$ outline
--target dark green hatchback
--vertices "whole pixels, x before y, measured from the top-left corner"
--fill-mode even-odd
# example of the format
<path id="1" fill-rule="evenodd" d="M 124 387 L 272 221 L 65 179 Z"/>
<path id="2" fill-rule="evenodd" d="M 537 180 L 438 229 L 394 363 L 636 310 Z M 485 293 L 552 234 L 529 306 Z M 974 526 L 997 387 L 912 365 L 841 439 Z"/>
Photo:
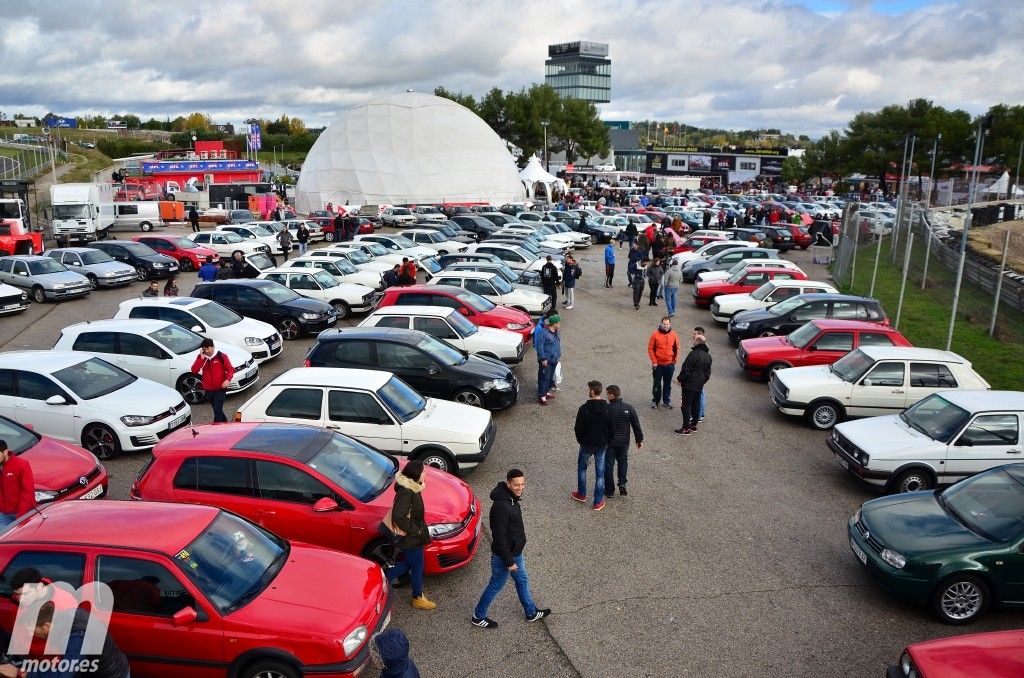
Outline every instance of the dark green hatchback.
<path id="1" fill-rule="evenodd" d="M 989 605 L 1024 606 L 1024 464 L 1013 464 L 995 468 L 961 481 L 944 490 L 907 493 L 866 501 L 849 522 L 848 530 L 851 548 L 858 561 L 869 570 L 890 593 L 921 605 L 928 605 L 939 618 L 950 624 L 966 624 L 978 618 Z"/>

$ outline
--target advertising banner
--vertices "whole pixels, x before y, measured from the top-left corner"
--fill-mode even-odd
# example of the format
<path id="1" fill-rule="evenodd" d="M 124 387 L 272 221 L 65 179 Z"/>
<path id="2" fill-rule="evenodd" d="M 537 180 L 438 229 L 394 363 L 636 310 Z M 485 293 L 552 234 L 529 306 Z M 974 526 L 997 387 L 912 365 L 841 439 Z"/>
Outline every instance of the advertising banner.
<path id="1" fill-rule="evenodd" d="M 244 160 L 204 161 L 193 161 L 151 162 L 142 162 L 143 173 L 148 175 L 157 174 L 189 172 L 244 171 L 257 171 L 259 167 L 257 162 Z"/>
<path id="2" fill-rule="evenodd" d="M 711 158 L 711 163 L 712 171 L 730 171 L 735 169 L 735 156 L 728 155 L 713 155 Z"/>
<path id="3" fill-rule="evenodd" d="M 765 175 L 781 175 L 783 158 L 774 158 L 762 157 L 760 163 L 761 167 L 760 174 Z"/>
<path id="4" fill-rule="evenodd" d="M 648 153 L 646 157 L 646 171 L 649 173 L 664 173 L 667 169 L 667 154 L 657 153 Z"/>
<path id="5" fill-rule="evenodd" d="M 708 155 L 689 155 L 689 170 L 697 172 L 710 172 L 712 169 L 712 156 Z"/>
<path id="6" fill-rule="evenodd" d="M 73 118 L 57 116 L 50 116 L 44 119 L 44 124 L 52 128 L 77 128 L 77 118 Z"/>
<path id="7" fill-rule="evenodd" d="M 250 150 L 260 150 L 262 146 L 261 139 L 261 130 L 259 124 L 252 124 L 250 127 L 250 131 L 247 145 Z"/>

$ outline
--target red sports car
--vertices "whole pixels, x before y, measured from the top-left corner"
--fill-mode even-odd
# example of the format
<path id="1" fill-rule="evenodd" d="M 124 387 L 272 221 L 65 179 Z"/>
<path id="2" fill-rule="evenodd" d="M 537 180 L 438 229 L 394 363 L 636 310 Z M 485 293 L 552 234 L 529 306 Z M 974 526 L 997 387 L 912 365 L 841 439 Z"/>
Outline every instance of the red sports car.
<path id="1" fill-rule="evenodd" d="M 107 491 L 108 477 L 106 469 L 85 449 L 41 435 L 9 418 L 0 416 L 0 440 L 4 440 L 15 455 L 22 456 L 31 466 L 35 487 L 36 504 L 78 499 L 96 499 L 104 497 Z"/>
<path id="2" fill-rule="evenodd" d="M 214 262 L 219 261 L 219 255 L 215 250 L 199 245 L 185 236 L 163 235 L 142 235 L 133 237 L 134 241 L 147 245 L 158 253 L 172 258 L 178 261 L 180 270 L 184 272 L 196 270 L 205 263 L 207 256 L 212 257 Z"/>
<path id="3" fill-rule="evenodd" d="M 753 292 L 765 283 L 771 280 L 806 280 L 807 276 L 803 272 L 789 268 L 773 267 L 749 266 L 733 274 L 730 278 L 723 280 L 698 281 L 694 286 L 692 293 L 695 305 L 702 307 L 709 307 L 716 296 L 731 294 L 739 294 Z"/>
<path id="4" fill-rule="evenodd" d="M 970 634 L 915 643 L 905 649 L 898 664 L 888 667 L 887 678 L 1002 678 L 1024 675 L 1024 630 L 1004 631 Z"/>
<path id="5" fill-rule="evenodd" d="M 453 307 L 476 325 L 506 330 L 519 333 L 525 342 L 531 341 L 534 325 L 528 313 L 501 305 L 497 305 L 481 296 L 464 288 L 444 285 L 412 285 L 401 287 L 392 287 L 387 289 L 377 308 L 394 305 L 429 305 Z"/>

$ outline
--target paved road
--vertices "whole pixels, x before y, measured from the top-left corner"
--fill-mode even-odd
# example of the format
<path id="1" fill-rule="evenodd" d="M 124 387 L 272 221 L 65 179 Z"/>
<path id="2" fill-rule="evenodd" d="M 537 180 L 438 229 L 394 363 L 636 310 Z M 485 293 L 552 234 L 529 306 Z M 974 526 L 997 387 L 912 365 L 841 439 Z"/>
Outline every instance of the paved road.
<path id="1" fill-rule="evenodd" d="M 563 313 L 564 383 L 556 401 L 543 409 L 529 398 L 508 412 L 495 414 L 500 434 L 490 458 L 466 479 L 483 499 L 511 466 L 521 467 L 528 477 L 524 505 L 529 539 L 526 554 L 535 599 L 555 612 L 545 622 L 525 624 L 511 583 L 491 611 L 501 628 L 493 632 L 472 628 L 467 621 L 490 572 L 486 544 L 470 567 L 427 582 L 427 594 L 440 604 L 435 612 L 418 612 L 407 607 L 408 588 L 396 591 L 394 624 L 408 632 L 423 675 L 468 676 L 881 676 L 905 644 L 958 632 L 931 619 L 926 612 L 897 603 L 876 586 L 852 558 L 845 534 L 846 520 L 870 494 L 843 476 L 824 446 L 824 435 L 775 414 L 763 386 L 741 376 L 722 330 L 689 302 L 689 286 L 683 287 L 677 329 L 706 325 L 715 365 L 708 389 L 708 417 L 698 435 L 676 436 L 680 412 L 648 409 L 650 383 L 645 341 L 662 314 L 662 308 L 633 310 L 622 272 L 614 290 L 602 288 L 600 246 L 581 253 L 583 271 L 575 310 Z M 571 430 L 575 412 L 592 378 L 620 385 L 627 400 L 638 406 L 647 438 L 643 450 L 631 452 L 630 496 L 611 500 L 600 514 L 568 498 L 575 483 L 576 447 Z M 88 300 L 33 306 L 22 315 L 0 321 L 0 348 L 46 348 L 53 344 L 60 329 L 71 322 L 111 317 L 119 301 L 142 292 L 138 283 L 126 290 L 95 292 Z M 148 455 L 133 455 L 109 463 L 113 497 L 122 499 Z M 262 382 L 300 363 L 311 340 L 291 342 L 281 357 L 262 369 Z M 970 631 L 1021 627 L 1020 612 L 993 611 Z M 535 379 L 532 360 L 517 368 L 528 396 Z M 816 277 L 825 275 L 803 252 L 791 256 Z M 210 421 L 209 409 L 199 406 L 196 421 Z M 230 415 L 246 395 L 228 399 Z M 180 279 L 182 291 L 191 289 L 191 274 Z"/>

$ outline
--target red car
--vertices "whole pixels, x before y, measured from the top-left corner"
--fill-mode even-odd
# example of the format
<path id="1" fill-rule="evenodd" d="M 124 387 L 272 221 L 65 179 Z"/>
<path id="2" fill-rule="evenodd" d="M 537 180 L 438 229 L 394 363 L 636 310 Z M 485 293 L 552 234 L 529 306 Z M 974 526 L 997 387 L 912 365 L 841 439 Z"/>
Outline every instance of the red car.
<path id="1" fill-rule="evenodd" d="M 531 341 L 534 325 L 528 313 L 505 306 L 497 305 L 481 296 L 460 287 L 441 285 L 414 285 L 401 287 L 392 287 L 387 289 L 377 308 L 394 305 L 429 305 L 453 307 L 477 326 L 489 327 L 511 331 L 520 334 L 525 342 Z"/>
<path id="2" fill-rule="evenodd" d="M 15 455 L 22 456 L 30 463 L 35 485 L 35 496 L 37 504 L 77 499 L 97 499 L 106 496 L 108 481 L 108 474 L 105 468 L 85 449 L 41 435 L 7 417 L 0 416 L 0 440 L 4 440 Z"/>
<path id="3" fill-rule="evenodd" d="M 727 240 L 727 238 L 715 236 L 691 236 L 684 241 L 674 249 L 674 253 L 694 251 L 711 242 L 718 242 Z"/>
<path id="4" fill-rule="evenodd" d="M 324 232 L 324 237 L 327 242 L 333 242 L 340 239 L 335 232 L 334 221 L 334 217 L 328 218 L 315 217 L 309 216 L 308 220 L 313 221 L 321 226 Z M 364 217 L 358 217 L 359 225 L 357 234 L 373 234 L 375 230 L 373 222 Z"/>
<path id="5" fill-rule="evenodd" d="M 730 278 L 723 280 L 698 281 L 693 287 L 692 294 L 696 305 L 702 307 L 709 307 L 716 296 L 731 294 L 739 294 L 753 292 L 765 283 L 771 280 L 806 280 L 807 276 L 803 272 L 787 268 L 773 267 L 749 266 L 733 274 Z"/>
<path id="6" fill-rule="evenodd" d="M 813 240 L 806 226 L 790 224 L 788 226 L 794 242 L 795 246 L 805 251 L 812 244 Z"/>
<path id="7" fill-rule="evenodd" d="M 1001 678 L 1024 675 L 1024 630 L 1005 631 L 970 634 L 915 643 L 905 649 L 898 664 L 888 667 L 886 678 Z"/>
<path id="8" fill-rule="evenodd" d="M 153 450 L 153 459 L 132 486 L 131 495 L 134 499 L 213 505 L 238 514 L 288 539 L 375 559 L 382 544 L 377 527 L 394 501 L 394 475 L 407 461 L 399 461 L 342 434 L 315 427 L 297 425 L 242 423 L 200 426 L 182 429 L 161 441 Z M 425 549 L 425 572 L 439 575 L 470 563 L 478 547 L 481 525 L 480 504 L 467 484 L 453 476 L 427 466 L 429 492 L 424 493 L 425 515 L 433 541 Z"/>
<path id="9" fill-rule="evenodd" d="M 129 658 L 132 674 L 157 678 L 244 678 L 316 676 L 341 678 L 359 675 L 370 663 L 368 641 L 390 621 L 388 588 L 378 564 L 343 553 L 286 541 L 236 515 L 212 507 L 157 503 L 106 501 L 98 502 L 61 502 L 20 518 L 0 539 L 0 625 L 12 629 L 19 604 L 10 599 L 12 574 L 26 567 L 36 568 L 46 578 L 76 587 L 97 581 L 108 586 L 114 596 L 108 628 L 113 640 Z"/>
<path id="10" fill-rule="evenodd" d="M 214 262 L 219 261 L 219 255 L 215 250 L 199 245 L 187 237 L 170 235 L 143 235 L 132 237 L 134 241 L 147 245 L 159 253 L 177 260 L 181 271 L 194 271 L 204 264 L 208 256 L 212 257 Z"/>
<path id="11" fill-rule="evenodd" d="M 913 346 L 904 336 L 892 327 L 865 321 L 826 319 L 816 319 L 806 323 L 787 336 L 774 336 L 746 339 L 741 341 L 735 355 L 741 367 L 750 377 L 768 380 L 774 371 L 781 368 L 831 364 L 854 349 L 863 346 L 879 345 L 884 346 Z"/>

